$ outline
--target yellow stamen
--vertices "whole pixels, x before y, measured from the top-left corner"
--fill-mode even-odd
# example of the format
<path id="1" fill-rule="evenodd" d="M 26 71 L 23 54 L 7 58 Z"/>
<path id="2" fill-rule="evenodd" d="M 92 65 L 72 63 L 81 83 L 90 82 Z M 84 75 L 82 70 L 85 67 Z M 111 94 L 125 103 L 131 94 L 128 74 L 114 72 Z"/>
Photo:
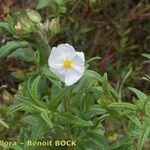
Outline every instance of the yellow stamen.
<path id="1" fill-rule="evenodd" d="M 66 69 L 68 69 L 72 67 L 72 61 L 68 59 L 66 59 L 65 61 L 64 59 L 63 67 Z"/>

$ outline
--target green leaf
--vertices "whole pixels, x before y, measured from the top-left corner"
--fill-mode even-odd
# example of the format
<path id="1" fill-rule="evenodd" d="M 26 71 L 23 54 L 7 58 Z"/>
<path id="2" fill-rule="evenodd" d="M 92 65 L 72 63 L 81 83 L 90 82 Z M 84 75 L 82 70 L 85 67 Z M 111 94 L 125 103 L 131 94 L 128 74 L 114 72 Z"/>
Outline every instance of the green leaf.
<path id="1" fill-rule="evenodd" d="M 22 128 L 21 127 L 20 132 L 18 139 L 18 142 L 21 143 L 26 143 L 29 138 L 30 134 L 30 131 L 26 128 Z M 25 144 L 21 145 L 23 144 L 17 144 L 17 146 L 21 146 L 22 150 L 28 149 L 28 146 Z M 31 122 L 34 122 L 32 118 Z M 17 150 L 16 146 L 15 149 L 16 150 Z"/>
<path id="2" fill-rule="evenodd" d="M 31 94 L 34 98 L 35 100 L 39 100 L 43 91 L 45 88 L 45 78 L 40 75 L 38 76 L 37 77 L 34 81 L 33 81 L 30 92 L 31 92 Z"/>
<path id="3" fill-rule="evenodd" d="M 10 109 L 7 113 L 7 115 L 10 115 L 19 110 L 23 110 L 23 109 L 25 106 L 25 104 L 19 104 Z"/>
<path id="4" fill-rule="evenodd" d="M 63 88 L 61 87 L 62 85 L 58 77 L 56 77 L 56 75 L 50 71 L 51 70 L 47 67 L 42 67 L 41 70 L 43 74 L 44 75 L 45 75 L 48 80 L 49 80 L 61 90 Z"/>
<path id="5" fill-rule="evenodd" d="M 46 67 L 42 67 L 41 70 L 44 75 L 49 79 L 59 80 L 59 79 L 55 74 L 50 71 L 50 68 Z"/>
<path id="6" fill-rule="evenodd" d="M 109 85 L 108 82 L 107 78 L 107 74 L 105 73 L 103 77 L 102 85 L 104 93 L 106 94 L 104 95 L 110 95 Z"/>
<path id="7" fill-rule="evenodd" d="M 140 128 L 142 127 L 141 123 L 137 117 L 138 116 L 130 114 L 126 116 Z"/>
<path id="8" fill-rule="evenodd" d="M 150 54 L 142 54 L 142 56 L 146 57 L 146 58 L 150 59 Z"/>
<path id="9" fill-rule="evenodd" d="M 147 74 L 143 77 L 141 78 L 148 81 L 150 81 L 150 75 L 147 75 Z"/>
<path id="10" fill-rule="evenodd" d="M 88 138 L 93 140 L 94 141 L 99 145 L 99 149 L 102 150 L 109 150 L 109 146 L 105 137 L 103 134 L 99 133 L 99 131 L 91 131 L 87 132 L 86 138 L 87 136 Z"/>
<path id="11" fill-rule="evenodd" d="M 145 120 L 144 124 L 144 128 L 141 133 L 139 139 L 138 146 L 138 150 L 142 150 L 142 148 L 146 140 L 150 134 L 150 123 L 147 123 Z M 147 121 L 150 122 L 150 120 Z"/>
<path id="12" fill-rule="evenodd" d="M 5 128 L 9 128 L 9 127 L 0 117 L 0 128 L 1 126 Z"/>
<path id="13" fill-rule="evenodd" d="M 32 104 L 29 104 L 33 109 L 41 112 L 45 111 L 45 108 L 41 107 L 38 106 L 31 103 Z"/>
<path id="14" fill-rule="evenodd" d="M 92 105 L 91 107 L 84 111 L 84 113 L 90 113 L 94 114 L 99 115 L 105 114 L 107 111 L 99 106 L 100 105 Z"/>
<path id="15" fill-rule="evenodd" d="M 84 74 L 85 77 L 92 78 L 100 82 L 102 82 L 103 78 L 101 75 L 94 71 L 90 70 L 86 70 Z"/>
<path id="16" fill-rule="evenodd" d="M 83 77 L 88 77 L 86 78 L 92 79 L 90 78 L 94 79 L 103 84 L 104 87 L 105 85 L 104 89 L 105 87 L 105 90 L 107 85 L 108 87 L 111 92 L 111 94 L 112 92 L 114 96 L 118 98 L 119 98 L 119 96 L 115 90 L 113 88 L 108 82 L 108 80 L 106 84 L 106 79 L 107 81 L 106 76 L 107 76 L 105 73 L 105 77 L 103 77 L 98 73 L 94 71 L 90 70 L 86 70 Z"/>
<path id="17" fill-rule="evenodd" d="M 24 150 L 18 145 L 16 145 L 15 148 L 15 150 Z"/>
<path id="18" fill-rule="evenodd" d="M 133 70 L 131 64 L 130 67 L 126 74 L 124 76 L 120 84 L 119 89 L 119 94 L 121 100 L 122 97 L 122 91 L 124 84 L 130 75 L 132 71 Z"/>
<path id="19" fill-rule="evenodd" d="M 54 0 L 38 0 L 37 9 L 42 9 L 43 8 L 51 5 L 54 4 Z"/>
<path id="20" fill-rule="evenodd" d="M 108 97 L 109 100 L 114 101 L 114 96 L 119 99 L 119 95 L 117 93 L 109 83 L 108 84 L 107 74 L 105 73 L 102 80 L 102 86 L 105 96 Z"/>
<path id="21" fill-rule="evenodd" d="M 68 91 L 68 87 L 65 88 L 59 91 L 59 93 L 57 93 L 51 97 L 49 104 L 49 110 L 53 112 L 54 111 L 56 110 L 60 103 L 63 97 L 67 92 Z"/>
<path id="22" fill-rule="evenodd" d="M 11 33 L 12 33 L 12 31 L 10 25 L 6 22 L 0 22 L 0 28 L 1 28 Z"/>
<path id="23" fill-rule="evenodd" d="M 146 95 L 146 94 L 139 90 L 135 88 L 129 87 L 130 90 L 135 93 L 138 98 L 142 101 L 143 101 L 149 97 Z"/>
<path id="24" fill-rule="evenodd" d="M 51 120 L 52 116 L 49 116 L 49 111 L 45 109 L 46 110 L 42 111 L 40 115 L 41 115 L 41 116 L 44 120 L 49 126 L 50 128 L 54 128 L 53 127 Z"/>
<path id="25" fill-rule="evenodd" d="M 114 150 L 125 150 L 122 148 L 128 147 L 129 149 L 130 150 L 131 145 L 132 141 L 132 140 L 129 136 L 125 136 L 119 139 L 113 144 L 112 143 L 111 149 Z M 128 149 L 127 148 L 127 150 L 128 150 Z"/>
<path id="26" fill-rule="evenodd" d="M 34 60 L 34 56 L 32 50 L 29 48 L 20 48 L 18 49 L 9 55 L 8 58 L 14 57 L 27 62 L 30 62 Z"/>
<path id="27" fill-rule="evenodd" d="M 57 120 L 58 120 L 63 123 L 68 123 L 79 126 L 85 127 L 89 126 L 93 126 L 93 123 L 91 121 L 87 121 L 80 118 L 79 117 L 66 112 L 64 113 L 62 113 L 56 116 Z"/>
<path id="28" fill-rule="evenodd" d="M 42 139 L 43 135 L 48 132 L 49 132 L 50 128 L 49 130 L 49 127 L 45 121 L 42 120 L 44 119 L 40 117 L 42 116 L 37 115 L 33 114 L 35 115 L 29 115 L 25 117 L 22 118 L 22 121 L 25 123 L 30 125 L 30 134 L 27 135 L 30 136 L 31 139 L 36 139 L 34 140 L 38 139 Z M 24 140 L 24 137 L 22 140 L 25 142 L 30 138 L 26 136 Z M 23 134 L 25 133 L 23 130 Z"/>
<path id="29" fill-rule="evenodd" d="M 117 107 L 122 108 L 126 108 L 134 110 L 137 110 L 138 109 L 136 105 L 128 103 L 122 102 L 117 102 L 119 103 L 115 102 L 117 103 L 112 103 L 108 105 L 108 107 L 113 108 Z"/>
<path id="30" fill-rule="evenodd" d="M 45 66 L 43 65 L 47 64 L 48 58 L 48 53 L 49 49 L 45 46 L 44 41 L 43 42 L 39 42 L 37 39 L 36 41 L 32 41 L 34 42 L 29 44 L 33 45 L 31 46 L 37 50 L 36 52 L 37 56 L 37 60 L 40 65 Z"/>
<path id="31" fill-rule="evenodd" d="M 43 118 L 39 117 L 41 118 L 37 118 L 37 116 L 35 121 L 30 120 L 32 121 L 30 121 L 32 124 L 31 137 L 29 138 L 34 139 L 42 139 L 42 138 L 44 135 L 45 134 L 49 132 L 49 125 L 48 127 L 47 122 L 46 124 L 44 120 L 43 122 Z"/>
<path id="32" fill-rule="evenodd" d="M 82 94 L 85 90 L 85 88 L 87 88 L 89 84 L 89 79 L 88 78 L 84 76 L 80 81 L 79 83 L 75 85 L 75 87 L 72 91 L 72 93 L 75 93 L 77 97 L 77 92 L 79 96 L 81 92 Z"/>
<path id="33" fill-rule="evenodd" d="M 23 48 L 28 46 L 29 45 L 28 42 L 24 41 L 11 41 L 9 42 L 8 42 L 3 46 L 0 48 L 0 59 L 7 56 L 8 55 L 19 48 Z"/>
<path id="34" fill-rule="evenodd" d="M 39 13 L 38 12 L 38 11 L 28 9 L 27 12 L 27 14 L 31 21 L 33 21 L 35 23 L 39 24 L 40 23 L 42 18 L 41 17 Z"/>
<path id="35" fill-rule="evenodd" d="M 65 5 L 68 0 L 38 0 L 37 9 L 41 9 L 48 6 L 52 7 L 55 12 L 66 13 L 66 9 Z"/>
<path id="36" fill-rule="evenodd" d="M 95 57 L 88 59 L 86 62 L 86 64 L 88 64 L 96 60 L 100 60 L 102 58 L 100 57 Z"/>

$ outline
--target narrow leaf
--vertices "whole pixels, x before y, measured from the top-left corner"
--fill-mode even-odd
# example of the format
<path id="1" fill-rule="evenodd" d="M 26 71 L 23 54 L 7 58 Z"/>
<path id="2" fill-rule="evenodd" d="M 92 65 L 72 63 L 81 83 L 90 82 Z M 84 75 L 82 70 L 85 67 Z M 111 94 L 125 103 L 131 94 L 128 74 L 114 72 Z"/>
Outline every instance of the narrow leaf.
<path id="1" fill-rule="evenodd" d="M 4 127 L 5 128 L 9 128 L 9 127 L 0 117 L 0 126 Z"/>
<path id="2" fill-rule="evenodd" d="M 146 58 L 150 59 L 150 54 L 142 54 L 142 56 L 146 57 Z"/>
<path id="3" fill-rule="evenodd" d="M 28 46 L 28 42 L 24 41 L 9 41 L 11 42 L 7 42 L 5 45 L 0 48 L 0 59 L 7 56 L 8 55 L 19 48 L 27 47 Z"/>
<path id="4" fill-rule="evenodd" d="M 24 61 L 29 62 L 33 61 L 34 57 L 32 50 L 33 49 L 27 48 L 20 48 L 18 49 L 9 55 L 8 58 L 14 57 Z"/>
<path id="5" fill-rule="evenodd" d="M 130 90 L 135 93 L 138 98 L 142 101 L 143 101 L 149 97 L 146 95 L 146 94 L 139 90 L 135 88 L 129 87 Z"/>
<path id="6" fill-rule="evenodd" d="M 42 111 L 40 115 L 41 115 L 41 116 L 44 120 L 49 126 L 50 128 L 54 128 L 53 127 L 51 120 L 51 116 L 49 116 L 49 114 L 47 110 L 43 110 L 45 111 Z"/>
<path id="7" fill-rule="evenodd" d="M 138 150 L 142 150 L 142 148 L 144 144 L 150 133 L 150 128 L 149 124 L 145 123 L 144 128 L 141 133 L 139 139 L 138 146 Z"/>
<path id="8" fill-rule="evenodd" d="M 128 103 L 122 102 L 118 102 L 120 103 L 112 103 L 108 105 L 108 107 L 113 108 L 117 107 L 122 108 L 126 108 L 134 110 L 137 110 L 138 109 L 136 105 Z"/>
<path id="9" fill-rule="evenodd" d="M 93 126 L 93 123 L 91 121 L 87 121 L 82 119 L 77 116 L 73 115 L 69 113 L 63 113 L 57 116 L 57 118 L 58 120 L 65 123 L 69 123 L 74 125 L 86 127 L 87 126 Z"/>

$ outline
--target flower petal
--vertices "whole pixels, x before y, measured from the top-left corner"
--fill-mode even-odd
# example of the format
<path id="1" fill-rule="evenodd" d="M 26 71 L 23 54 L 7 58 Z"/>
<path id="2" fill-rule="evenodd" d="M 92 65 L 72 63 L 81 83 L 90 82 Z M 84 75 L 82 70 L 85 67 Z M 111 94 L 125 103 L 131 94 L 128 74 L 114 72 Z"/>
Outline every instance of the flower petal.
<path id="1" fill-rule="evenodd" d="M 68 50 L 74 52 L 75 52 L 75 48 L 74 50 L 73 46 L 69 45 L 71 44 L 65 43 L 64 44 L 60 44 L 56 47 L 62 49 L 65 51 L 67 50 L 68 52 Z"/>
<path id="2" fill-rule="evenodd" d="M 84 53 L 82 52 L 76 52 L 76 53 L 72 59 L 73 62 L 77 65 L 81 66 L 85 64 L 85 62 Z"/>
<path id="3" fill-rule="evenodd" d="M 83 73 L 85 68 L 85 66 L 84 68 L 85 62 L 84 53 L 82 52 L 76 52 L 76 55 L 74 56 L 72 62 L 73 60 L 73 68 L 80 73 Z"/>
<path id="4" fill-rule="evenodd" d="M 58 50 L 59 48 L 59 51 L 63 52 L 65 59 L 69 59 L 73 58 L 76 52 L 75 51 L 75 50 L 70 44 L 66 43 L 64 44 L 59 44 L 57 47 Z"/>
<path id="5" fill-rule="evenodd" d="M 65 74 L 65 81 L 64 81 L 67 87 L 68 86 L 69 86 L 75 83 L 82 77 L 83 73 L 80 73 L 74 69 L 69 69 L 71 70 L 67 70 Z"/>
<path id="6" fill-rule="evenodd" d="M 51 53 L 49 57 L 48 62 L 48 63 L 51 68 L 51 65 L 54 65 L 62 63 L 62 62 L 65 57 L 63 51 L 61 51 L 55 47 L 53 47 L 51 51 Z"/>
<path id="7" fill-rule="evenodd" d="M 84 53 L 82 52 L 76 52 L 77 56 L 78 54 L 78 58 L 79 58 L 83 61 L 81 62 L 85 62 L 85 60 Z"/>
<path id="8" fill-rule="evenodd" d="M 74 69 L 81 74 L 84 74 L 82 73 L 86 70 L 85 69 L 84 65 L 80 65 L 80 66 L 76 64 L 73 65 L 73 69 Z"/>
<path id="9" fill-rule="evenodd" d="M 64 70 L 62 66 L 58 64 L 59 65 L 52 65 L 50 68 L 51 71 L 59 77 L 61 81 L 64 81 L 65 79 L 65 68 Z"/>

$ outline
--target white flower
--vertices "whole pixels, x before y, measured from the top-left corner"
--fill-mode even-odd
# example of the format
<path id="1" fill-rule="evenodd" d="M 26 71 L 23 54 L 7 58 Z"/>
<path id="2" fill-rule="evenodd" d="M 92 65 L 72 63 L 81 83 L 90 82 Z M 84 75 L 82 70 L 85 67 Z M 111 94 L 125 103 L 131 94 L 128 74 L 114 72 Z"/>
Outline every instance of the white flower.
<path id="1" fill-rule="evenodd" d="M 56 47 L 53 47 L 50 55 L 48 61 L 49 66 L 52 72 L 56 74 L 60 79 L 60 80 L 64 82 L 66 86 L 69 86 L 77 82 L 83 75 L 85 69 L 84 64 L 85 66 L 85 62 L 84 53 L 82 52 L 76 52 L 74 48 L 69 44 L 61 44 Z"/>

